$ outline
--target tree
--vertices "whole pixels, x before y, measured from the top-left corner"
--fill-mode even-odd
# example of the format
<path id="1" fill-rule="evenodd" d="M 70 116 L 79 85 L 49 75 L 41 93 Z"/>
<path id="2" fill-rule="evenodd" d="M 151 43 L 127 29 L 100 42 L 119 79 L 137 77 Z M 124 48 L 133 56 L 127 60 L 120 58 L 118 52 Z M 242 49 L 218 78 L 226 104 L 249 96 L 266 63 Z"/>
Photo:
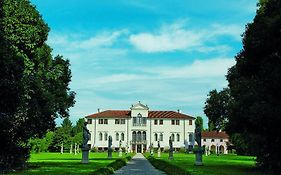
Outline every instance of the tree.
<path id="1" fill-rule="evenodd" d="M 225 128 L 225 126 L 228 120 L 229 110 L 229 106 L 231 103 L 232 98 L 230 94 L 230 92 L 228 88 L 226 88 L 219 92 L 216 91 L 218 90 L 213 90 L 209 92 L 208 97 L 205 103 L 204 112 L 208 118 L 209 119 L 208 123 L 208 127 L 210 131 L 219 130 L 224 130 Z"/>
<path id="2" fill-rule="evenodd" d="M 200 128 L 202 132 L 204 128 L 203 127 L 203 118 L 199 116 L 197 116 L 195 122 L 196 129 L 197 127 L 201 127 Z"/>
<path id="3" fill-rule="evenodd" d="M 260 9 L 258 10 L 253 22 L 246 26 L 246 30 L 243 36 L 243 48 L 240 53 L 236 56 L 236 63 L 229 71 L 227 77 L 229 83 L 230 93 L 233 98 L 233 102 L 228 119 L 227 131 L 231 134 L 239 134 L 243 142 L 247 142 L 252 153 L 257 156 L 257 160 L 258 166 L 268 170 L 272 170 L 277 173 L 281 169 L 280 150 L 281 140 L 279 134 L 281 130 L 280 126 L 281 120 L 281 71 L 281 0 L 264 0 L 260 2 Z"/>
<path id="4" fill-rule="evenodd" d="M 71 79 L 71 72 L 69 68 L 70 65 L 68 60 L 64 60 L 62 56 L 57 56 L 52 59 L 51 49 L 46 43 L 49 29 L 36 9 L 32 6 L 28 0 L 1 0 L 0 5 L 0 99 L 0 168 L 1 172 L 2 171 L 23 167 L 29 155 L 28 140 L 32 137 L 37 136 L 41 137 L 45 134 L 47 130 L 55 127 L 54 119 L 60 116 L 64 117 L 68 116 L 68 108 L 74 105 L 74 99 L 75 93 L 70 91 L 68 86 Z"/>
<path id="5" fill-rule="evenodd" d="M 80 118 L 76 123 L 76 124 L 73 128 L 73 134 L 74 136 L 79 133 L 83 131 L 83 128 L 85 120 L 84 118 Z"/>
<path id="6" fill-rule="evenodd" d="M 68 117 L 64 119 L 61 125 L 62 125 L 61 128 L 66 135 L 73 136 L 71 135 L 72 133 L 72 123 Z"/>

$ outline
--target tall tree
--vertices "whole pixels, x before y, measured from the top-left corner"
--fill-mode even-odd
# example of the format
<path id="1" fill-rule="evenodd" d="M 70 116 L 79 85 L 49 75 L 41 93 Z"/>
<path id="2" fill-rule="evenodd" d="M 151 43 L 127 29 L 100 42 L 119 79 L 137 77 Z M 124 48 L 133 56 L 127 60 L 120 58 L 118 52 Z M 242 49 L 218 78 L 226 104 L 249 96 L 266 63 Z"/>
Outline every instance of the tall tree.
<path id="1" fill-rule="evenodd" d="M 203 118 L 199 116 L 197 116 L 195 122 L 196 129 L 197 127 L 201 127 L 200 128 L 202 132 L 204 128 L 203 127 Z"/>
<path id="2" fill-rule="evenodd" d="M 245 142 L 249 143 L 252 152 L 257 156 L 257 161 L 258 165 L 264 168 L 278 172 L 281 168 L 280 153 L 281 138 L 279 135 L 281 131 L 280 125 L 281 121 L 281 60 L 281 0 L 263 0 L 260 4 L 261 6 L 254 19 L 253 23 L 247 25 L 243 40 L 243 48 L 240 53 L 236 56 L 236 64 L 229 71 L 227 77 L 233 102 L 228 120 L 229 122 L 227 129 L 230 134 L 237 133 L 241 135 Z"/>
<path id="3" fill-rule="evenodd" d="M 52 59 L 51 49 L 46 43 L 49 30 L 48 26 L 43 20 L 36 8 L 30 4 L 29 0 L 1 0 L 0 5 L 0 98 L 0 166 L 0 170 L 5 171 L 23 166 L 29 155 L 29 151 L 27 144 L 30 137 L 39 136 L 43 136 L 49 128 L 54 128 L 55 124 L 54 119 L 59 116 L 65 117 L 68 116 L 68 108 L 74 105 L 74 99 L 75 93 L 70 91 L 68 86 L 71 79 L 71 72 L 69 68 L 69 61 L 63 59 L 60 55 Z"/>
<path id="4" fill-rule="evenodd" d="M 224 130 L 225 128 L 225 126 L 228 120 L 229 110 L 229 106 L 231 103 L 232 96 L 231 98 L 230 93 L 230 92 L 228 88 L 226 88 L 219 92 L 216 91 L 218 90 L 213 90 L 209 92 L 208 97 L 205 103 L 204 112 L 208 118 L 208 126 L 210 131 L 217 130 Z"/>

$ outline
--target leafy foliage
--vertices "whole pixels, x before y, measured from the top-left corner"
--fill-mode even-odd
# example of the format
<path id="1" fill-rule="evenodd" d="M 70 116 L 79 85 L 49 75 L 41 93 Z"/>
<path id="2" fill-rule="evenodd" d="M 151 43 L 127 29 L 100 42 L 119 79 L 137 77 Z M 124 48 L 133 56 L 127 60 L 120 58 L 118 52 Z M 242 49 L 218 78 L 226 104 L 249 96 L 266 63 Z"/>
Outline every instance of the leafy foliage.
<path id="1" fill-rule="evenodd" d="M 281 0 L 261 0 L 259 4 L 260 7 L 254 19 L 254 21 L 246 26 L 246 30 L 243 36 L 243 48 L 236 57 L 236 65 L 229 69 L 227 77 L 229 84 L 229 101 L 219 94 L 223 92 L 211 91 L 206 102 L 205 113 L 213 123 L 216 129 L 223 125 L 227 131 L 231 136 L 232 141 L 236 143 L 236 146 L 240 145 L 241 150 L 253 154 L 257 156 L 257 165 L 266 170 L 271 170 L 277 172 L 281 169 L 281 162 L 279 157 L 280 153 L 281 137 L 277 134 L 281 133 L 281 129 L 279 125 L 281 122 L 281 68 Z M 226 123 L 223 122 L 226 116 Z M 227 105 L 222 105 L 225 101 Z"/>
<path id="2" fill-rule="evenodd" d="M 243 40 L 243 49 L 236 57 L 237 63 L 229 71 L 227 76 L 230 88 L 234 101 L 229 119 L 228 131 L 231 133 L 238 133 L 242 135 L 244 139 L 250 144 L 250 147 L 257 157 L 258 165 L 264 168 L 277 171 L 281 169 L 281 163 L 278 152 L 280 153 L 279 145 L 281 144 L 281 139 L 278 134 L 281 130 L 279 125 L 281 121 L 281 80 L 281 5 L 281 1 L 277 0 L 269 0 L 267 1 L 261 1 L 261 7 L 258 11 L 253 23 L 247 25 Z"/>
<path id="3" fill-rule="evenodd" d="M 210 131 L 219 130 L 224 130 L 225 128 L 225 126 L 228 120 L 229 110 L 229 106 L 231 103 L 231 99 L 230 92 L 228 88 L 226 88 L 219 92 L 218 93 L 217 90 L 214 90 L 210 91 L 207 99 L 205 103 L 204 112 L 208 118 L 209 119 L 208 124 L 209 129 Z"/>
<path id="4" fill-rule="evenodd" d="M 195 122 L 196 129 L 198 126 L 199 126 L 201 130 L 202 132 L 204 128 L 203 127 L 203 118 L 199 116 L 197 116 Z"/>
<path id="5" fill-rule="evenodd" d="M 47 38 L 49 29 L 36 9 L 32 6 L 28 0 L 2 0 L 0 3 L 0 91 L 0 123 L 1 130 L 0 137 L 1 141 L 0 146 L 0 169 L 5 170 L 15 168 L 22 166 L 28 157 L 28 150 L 27 145 L 29 138 L 36 135 L 40 137 L 44 135 L 48 129 L 52 129 L 55 125 L 54 120 L 57 116 L 68 117 L 68 108 L 74 105 L 74 99 L 75 93 L 70 91 L 68 86 L 71 79 L 71 72 L 69 68 L 69 61 L 63 59 L 60 55 L 52 59 L 51 49 L 45 42 Z"/>

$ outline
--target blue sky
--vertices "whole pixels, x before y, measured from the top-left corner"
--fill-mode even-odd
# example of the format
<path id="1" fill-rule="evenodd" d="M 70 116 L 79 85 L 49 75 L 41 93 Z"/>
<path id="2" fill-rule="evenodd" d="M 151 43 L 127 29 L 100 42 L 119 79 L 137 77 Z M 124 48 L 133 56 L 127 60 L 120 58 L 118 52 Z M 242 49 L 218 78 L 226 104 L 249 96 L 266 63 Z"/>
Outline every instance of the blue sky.
<path id="1" fill-rule="evenodd" d="M 206 127 L 207 120 L 203 112 L 204 103 L 210 90 L 215 89 L 221 89 L 227 85 L 225 77 L 228 68 L 235 64 L 234 56 L 242 49 L 241 35 L 245 29 L 245 25 L 253 20 L 256 10 L 256 0 L 238 0 L 234 1 L 222 0 L 175 0 L 171 1 L 165 0 L 138 0 L 133 1 L 117 0 L 32 0 L 51 29 L 47 43 L 53 48 L 53 55 L 59 54 L 70 60 L 73 78 L 70 87 L 77 93 L 75 107 L 70 109 L 70 119 L 74 122 L 79 118 L 96 112 L 98 108 L 105 109 L 127 109 L 134 103 L 138 101 L 148 105 L 151 110 L 181 110 L 185 113 L 194 116 L 203 116 Z"/>

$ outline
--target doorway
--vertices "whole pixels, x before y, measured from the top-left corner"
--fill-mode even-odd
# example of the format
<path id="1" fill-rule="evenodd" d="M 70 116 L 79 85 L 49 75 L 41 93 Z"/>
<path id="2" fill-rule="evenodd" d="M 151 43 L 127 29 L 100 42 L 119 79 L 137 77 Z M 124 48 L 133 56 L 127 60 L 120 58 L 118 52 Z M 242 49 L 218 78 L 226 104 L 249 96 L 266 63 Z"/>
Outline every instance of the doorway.
<path id="1" fill-rule="evenodd" d="M 137 153 L 141 153 L 141 144 L 137 144 Z"/>

